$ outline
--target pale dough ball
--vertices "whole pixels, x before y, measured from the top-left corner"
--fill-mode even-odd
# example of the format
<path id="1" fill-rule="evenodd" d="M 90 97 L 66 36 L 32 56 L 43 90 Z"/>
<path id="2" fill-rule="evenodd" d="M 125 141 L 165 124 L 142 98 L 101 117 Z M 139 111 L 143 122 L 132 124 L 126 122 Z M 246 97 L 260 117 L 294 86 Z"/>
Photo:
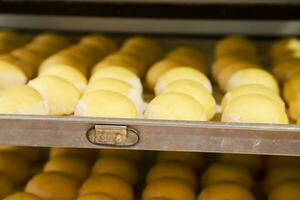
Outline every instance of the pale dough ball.
<path id="1" fill-rule="evenodd" d="M 87 93 L 81 98 L 76 107 L 75 111 L 75 115 L 78 116 L 103 117 L 110 118 L 137 118 L 138 114 L 135 104 L 127 97 L 121 94 L 114 92 L 103 90 L 99 90 Z"/>
<path id="2" fill-rule="evenodd" d="M 221 90 L 222 89 L 223 91 L 227 91 L 231 90 L 228 88 L 228 83 L 232 76 L 237 72 L 244 69 L 253 68 L 258 68 L 260 67 L 256 64 L 245 62 L 238 62 L 231 65 L 229 65 L 221 70 L 220 71 L 218 75 L 216 80 Z"/>
<path id="3" fill-rule="evenodd" d="M 80 98 L 81 92 L 69 82 L 59 77 L 50 75 L 45 75 L 36 78 L 32 80 L 27 84 L 35 89 L 42 95 L 46 102 L 49 108 L 49 115 L 68 115 L 74 113 L 76 105 Z"/>
<path id="4" fill-rule="evenodd" d="M 112 54 L 108 56 L 102 60 L 97 64 L 95 66 L 92 70 L 92 74 L 97 73 L 98 70 L 102 68 L 114 66 L 122 67 L 128 70 L 129 70 L 135 74 L 140 77 L 143 76 L 146 67 L 144 63 L 140 60 L 132 55 L 121 52 L 116 52 L 118 53 Z"/>
<path id="5" fill-rule="evenodd" d="M 143 116 L 147 119 L 151 119 L 174 120 L 183 120 L 202 121 L 206 121 L 207 119 L 205 110 L 200 103 L 197 102 L 194 98 L 189 95 L 181 93 L 173 93 L 172 92 L 161 94 L 155 97 L 149 104 Z"/>
<path id="6" fill-rule="evenodd" d="M 235 88 L 239 87 L 243 85 L 254 84 L 260 84 L 271 89 L 275 92 L 279 94 L 279 87 L 277 82 L 275 78 L 268 72 L 262 69 L 254 68 L 248 68 L 250 69 L 246 69 L 240 70 L 233 74 L 227 83 L 227 90 L 231 90 Z"/>
<path id="7" fill-rule="evenodd" d="M 175 60 L 168 59 L 164 59 L 153 64 L 148 70 L 146 76 L 146 84 L 148 89 L 153 90 L 154 90 L 156 84 L 160 77 L 168 71 L 174 68 L 181 66 L 181 63 Z"/>
<path id="8" fill-rule="evenodd" d="M 221 117 L 222 122 L 234 122 L 255 123 L 264 123 L 287 124 L 289 123 L 287 115 L 284 108 L 275 101 L 265 96 L 257 94 L 247 94 L 236 98 L 229 103 L 225 108 L 222 114 L 222 119 Z"/>
<path id="9" fill-rule="evenodd" d="M 102 78 L 94 81 L 89 84 L 85 92 L 85 94 L 95 91 L 100 90 L 105 90 L 119 93 L 127 97 L 134 103 L 137 110 L 139 116 L 142 116 L 144 110 L 146 106 L 146 104 L 143 99 L 141 92 L 137 91 L 133 86 L 128 83 L 124 81 L 112 78 Z"/>
<path id="10" fill-rule="evenodd" d="M 13 86 L 17 86 L 26 84 L 28 77 L 24 71 L 24 70 L 21 69 L 21 67 L 14 63 L 14 61 L 7 60 L 8 58 L 1 56 L 0 59 L 0 89 L 2 90 Z"/>
<path id="11" fill-rule="evenodd" d="M 211 71 L 214 79 L 218 79 L 216 78 L 218 77 L 220 72 L 225 68 L 230 65 L 233 65 L 237 63 L 248 63 L 257 64 L 257 62 L 255 60 L 247 58 L 243 58 L 234 56 L 223 56 L 219 58 L 218 58 L 213 62 Z"/>
<path id="12" fill-rule="evenodd" d="M 223 111 L 227 105 L 233 100 L 238 97 L 245 95 L 252 94 L 257 94 L 265 96 L 269 98 L 270 98 L 278 103 L 278 105 L 283 106 L 281 107 L 285 108 L 285 104 L 284 102 L 277 93 L 270 89 L 262 85 L 256 84 L 252 84 L 248 85 L 244 85 L 234 89 L 226 93 L 224 97 L 222 99 L 221 105 Z"/>
<path id="13" fill-rule="evenodd" d="M 203 86 L 203 85 L 198 82 L 191 80 L 185 79 L 181 79 L 175 81 L 168 84 L 166 88 L 162 93 L 166 93 L 170 92 L 181 93 L 187 94 L 191 96 L 196 100 L 202 105 L 206 112 L 207 118 L 208 120 L 212 119 L 216 111 L 216 102 L 214 98 Z"/>
<path id="14" fill-rule="evenodd" d="M 68 81 L 74 85 L 79 91 L 83 92 L 85 89 L 87 85 L 87 78 L 78 70 L 74 68 L 67 65 L 53 65 L 52 67 L 48 68 L 47 68 L 39 73 L 39 76 L 47 75 L 51 75 L 59 77 Z"/>
<path id="15" fill-rule="evenodd" d="M 54 54 L 49 57 L 43 61 L 39 68 L 38 73 L 41 73 L 48 68 L 50 68 L 57 65 L 66 65 L 75 69 L 79 70 L 82 74 L 86 75 L 88 74 L 88 70 L 87 66 L 84 65 L 81 60 L 73 55 L 67 54 L 63 52 L 59 52 L 59 53 Z"/>
<path id="16" fill-rule="evenodd" d="M 97 79 L 108 78 L 112 78 L 124 81 L 128 83 L 134 87 L 137 91 L 142 92 L 143 88 L 143 87 L 139 78 L 133 73 L 129 70 L 122 67 L 114 66 L 110 67 L 101 68 L 90 77 L 89 83 L 91 83 L 97 80 Z"/>
<path id="17" fill-rule="evenodd" d="M 168 84 L 177 80 L 184 79 L 192 80 L 197 82 L 201 83 L 208 92 L 212 93 L 212 86 L 210 80 L 201 72 L 195 69 L 188 67 L 177 67 L 175 68 L 170 70 L 161 76 L 158 81 L 155 87 L 155 91 L 156 93 L 160 93 L 162 91 L 166 88 Z"/>
<path id="18" fill-rule="evenodd" d="M 49 112 L 48 106 L 47 104 L 39 92 L 35 89 L 31 87 L 24 85 L 20 86 L 15 86 L 1 91 L 0 100 L 0 113 L 5 114 L 17 114 L 38 115 L 47 115 Z"/>

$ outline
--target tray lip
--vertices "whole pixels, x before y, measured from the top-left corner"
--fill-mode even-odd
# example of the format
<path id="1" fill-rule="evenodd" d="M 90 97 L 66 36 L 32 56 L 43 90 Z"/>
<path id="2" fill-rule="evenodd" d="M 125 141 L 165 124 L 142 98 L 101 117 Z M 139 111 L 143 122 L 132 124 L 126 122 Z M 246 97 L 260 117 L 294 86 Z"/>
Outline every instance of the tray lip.
<path id="1" fill-rule="evenodd" d="M 151 126 L 164 126 L 186 128 L 225 129 L 231 129 L 255 131 L 266 131 L 270 132 L 274 131 L 279 132 L 300 132 L 300 125 L 294 124 L 276 124 L 254 123 L 227 123 L 223 122 L 203 121 L 164 120 L 142 119 L 111 118 L 82 117 L 76 116 L 55 116 L 33 115 L 24 115 L 4 114 L 0 114 L 0 126 L 2 120 L 7 120 L 30 121 L 46 121 L 66 123 L 75 123 L 92 124 L 94 125 L 101 124 L 122 125 L 135 126 L 133 125 Z"/>
<path id="2" fill-rule="evenodd" d="M 172 121 L 166 120 L 130 119 L 108 118 L 81 117 L 73 116 L 49 116 L 0 114 L 0 145 L 14 145 L 44 147 L 96 148 L 138 150 L 173 151 L 199 152 L 218 153 L 236 153 L 249 154 L 272 155 L 300 156 L 300 125 L 260 124 L 227 123 L 217 122 Z M 136 145 L 128 147 L 106 146 L 93 144 L 86 138 L 86 132 L 96 125 L 122 125 L 137 130 L 137 134 L 140 139 Z"/>

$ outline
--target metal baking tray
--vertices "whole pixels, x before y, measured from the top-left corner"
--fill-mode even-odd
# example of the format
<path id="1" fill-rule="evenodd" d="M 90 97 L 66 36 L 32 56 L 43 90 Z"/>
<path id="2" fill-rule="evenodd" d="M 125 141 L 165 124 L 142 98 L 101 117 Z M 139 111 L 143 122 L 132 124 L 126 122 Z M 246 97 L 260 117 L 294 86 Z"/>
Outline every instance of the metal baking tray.
<path id="1" fill-rule="evenodd" d="M 241 124 L 214 122 L 166 121 L 135 119 L 120 119 L 86 118 L 70 116 L 56 117 L 46 116 L 0 115 L 0 145 L 15 145 L 53 147 L 111 148 L 137 149 L 144 150 L 170 150 L 179 151 L 214 152 L 279 155 L 291 155 L 300 156 L 300 125 Z M 282 22 L 266 21 L 252 21 L 255 27 L 249 25 L 248 21 L 202 21 L 202 25 L 199 21 L 181 23 L 181 21 L 166 21 L 158 19 L 150 22 L 151 26 L 147 26 L 142 19 L 119 19 L 78 17 L 33 16 L 0 14 L 0 26 L 14 28 L 43 30 L 48 29 L 74 32 L 78 31 L 78 22 L 82 25 L 80 31 L 95 31 L 114 32 L 119 34 L 124 32 L 128 33 L 132 32 L 137 33 L 146 32 L 152 34 L 171 34 L 176 36 L 159 38 L 161 43 L 171 48 L 179 44 L 194 45 L 203 50 L 211 62 L 212 49 L 215 39 L 208 37 L 201 38 L 201 34 L 208 35 L 213 33 L 217 36 L 232 33 L 247 33 L 251 35 L 263 36 L 259 45 L 261 50 L 265 53 L 266 39 L 271 35 L 283 35 L 298 34 L 300 29 L 300 21 Z M 193 34 L 193 37 L 181 38 L 180 34 Z M 191 30 L 187 31 L 180 32 L 180 30 Z M 124 20 L 128 22 L 123 25 Z M 169 26 L 162 26 L 164 24 Z"/>
<path id="2" fill-rule="evenodd" d="M 294 125 L 245 124 L 237 123 L 206 122 L 174 121 L 131 119 L 117 119 L 69 117 L 33 116 L 9 115 L 0 115 L 0 145 L 16 145 L 50 147 L 70 147 L 93 148 L 116 148 L 146 150 L 167 150 L 182 151 L 205 152 L 217 152 L 255 154 L 282 155 L 300 155 L 300 125 Z"/>

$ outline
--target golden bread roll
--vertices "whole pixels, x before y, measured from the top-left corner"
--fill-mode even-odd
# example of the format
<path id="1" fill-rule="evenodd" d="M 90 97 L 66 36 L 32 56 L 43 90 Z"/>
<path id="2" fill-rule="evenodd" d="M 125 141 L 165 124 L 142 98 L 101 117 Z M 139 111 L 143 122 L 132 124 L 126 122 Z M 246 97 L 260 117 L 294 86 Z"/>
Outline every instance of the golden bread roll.
<path id="1" fill-rule="evenodd" d="M 242 166 L 237 165 L 232 163 L 214 163 L 207 168 L 202 175 L 201 181 L 203 186 L 205 186 L 216 183 L 221 182 L 233 182 L 244 186 L 250 189 L 253 185 L 253 180 L 248 170 Z"/>
<path id="2" fill-rule="evenodd" d="M 29 180 L 25 188 L 25 192 L 31 193 L 41 198 L 41 199 L 50 200 L 58 199 L 65 200 L 73 200 L 77 197 L 78 193 L 78 183 L 76 179 L 64 173 L 60 172 L 44 172 L 34 176 L 31 180 Z"/>
<path id="3" fill-rule="evenodd" d="M 99 192 L 107 194 L 111 196 L 116 199 L 131 200 L 133 200 L 133 192 L 131 187 L 130 184 L 123 179 L 116 175 L 107 174 L 103 174 L 99 175 L 93 175 L 86 180 L 82 185 L 79 191 L 80 196 L 83 195 L 91 193 Z"/>
<path id="4" fill-rule="evenodd" d="M 162 151 L 157 154 L 157 162 L 175 161 L 180 162 L 190 167 L 195 170 L 198 170 L 203 167 L 204 161 L 202 154 L 193 152 L 184 152 L 166 151 Z"/>
<path id="5" fill-rule="evenodd" d="M 119 157 L 115 156 L 106 156 L 98 159 L 93 166 L 92 171 L 91 169 L 91 174 L 111 174 L 119 176 L 125 180 L 129 183 L 133 185 L 137 183 L 139 176 L 139 172 L 137 168 L 134 163 L 132 163 L 124 158 Z"/>
<path id="6" fill-rule="evenodd" d="M 143 116 L 147 119 L 151 119 L 172 120 L 180 120 L 203 121 L 207 121 L 206 112 L 202 105 L 195 100 L 192 96 L 186 94 L 180 93 L 170 92 L 168 93 L 160 94 L 153 99 L 148 105 Z"/>
<path id="7" fill-rule="evenodd" d="M 87 160 L 85 160 L 79 156 L 70 154 L 64 154 L 66 155 L 62 155 L 56 156 L 50 159 L 44 166 L 43 171 L 48 172 L 54 171 L 61 172 L 62 172 L 71 176 L 79 180 L 79 181 L 83 181 L 89 175 L 89 171 L 90 169 L 89 164 Z"/>
<path id="8" fill-rule="evenodd" d="M 221 182 L 223 183 L 218 183 L 212 184 L 203 188 L 203 189 L 198 197 L 198 200 L 222 200 L 226 199 L 235 200 L 255 200 L 254 196 L 251 193 L 248 189 L 238 184 L 234 183 L 226 182 Z"/>
<path id="9" fill-rule="evenodd" d="M 28 161 L 28 160 L 20 155 L 20 154 L 12 152 L 0 152 L 0 171 L 12 181 L 16 184 L 19 184 L 26 180 L 29 176 L 31 172 L 30 165 Z"/>
<path id="10" fill-rule="evenodd" d="M 195 174 L 191 168 L 184 164 L 176 161 L 167 161 L 163 162 L 160 162 L 154 165 L 149 171 L 146 179 L 148 184 L 153 181 L 158 180 L 164 178 L 176 178 L 181 180 L 185 182 L 195 189 L 196 189 L 197 185 L 196 177 Z"/>
<path id="11" fill-rule="evenodd" d="M 148 183 L 143 192 L 142 196 L 142 200 L 150 199 L 155 198 L 161 198 L 178 199 L 191 200 L 195 200 L 195 195 L 192 187 L 183 181 L 179 179 L 173 178 L 163 178 Z"/>
<path id="12" fill-rule="evenodd" d="M 292 179 L 283 182 L 276 186 L 268 195 L 268 200 L 298 200 L 300 195 L 300 179 Z"/>
<path id="13" fill-rule="evenodd" d="M 37 196 L 30 193 L 22 192 L 17 192 L 15 193 L 14 193 L 10 195 L 3 199 L 4 200 L 42 200 L 41 198 L 37 197 Z"/>
<path id="14" fill-rule="evenodd" d="M 84 148 L 58 148 L 52 147 L 51 149 L 50 147 L 49 157 L 52 158 L 57 157 L 55 156 L 66 155 L 75 155 L 80 157 L 84 159 L 90 161 L 88 162 L 93 162 L 96 158 L 97 157 L 96 150 L 92 149 Z"/>

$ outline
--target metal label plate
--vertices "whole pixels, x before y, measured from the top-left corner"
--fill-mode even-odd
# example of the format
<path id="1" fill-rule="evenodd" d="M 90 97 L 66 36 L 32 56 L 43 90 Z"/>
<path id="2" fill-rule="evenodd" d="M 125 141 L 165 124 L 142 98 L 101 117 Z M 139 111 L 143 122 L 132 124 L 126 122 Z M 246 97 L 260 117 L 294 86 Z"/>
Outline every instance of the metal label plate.
<path id="1" fill-rule="evenodd" d="M 94 144 L 99 145 L 106 145 L 110 146 L 123 147 L 132 146 L 138 143 L 139 139 L 139 137 L 137 131 L 133 129 L 126 126 L 118 125 L 95 125 L 95 127 L 87 131 L 87 137 L 88 141 Z"/>

